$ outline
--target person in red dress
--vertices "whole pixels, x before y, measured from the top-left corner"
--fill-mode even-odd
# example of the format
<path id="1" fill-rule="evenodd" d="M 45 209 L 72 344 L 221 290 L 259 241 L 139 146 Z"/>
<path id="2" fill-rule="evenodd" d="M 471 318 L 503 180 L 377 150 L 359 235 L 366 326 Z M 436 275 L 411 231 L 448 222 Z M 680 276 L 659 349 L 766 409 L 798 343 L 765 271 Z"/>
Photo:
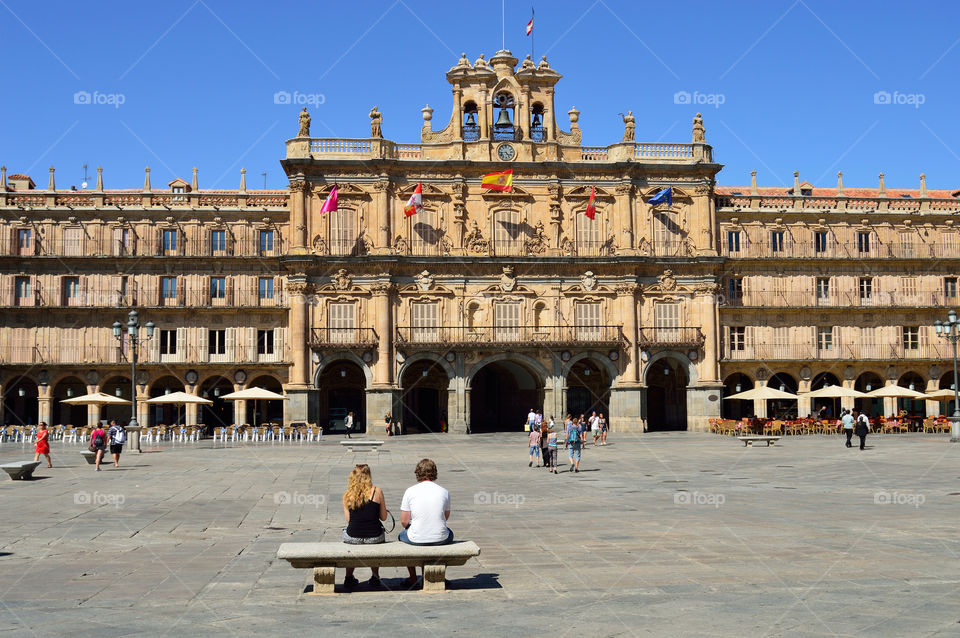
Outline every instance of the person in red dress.
<path id="1" fill-rule="evenodd" d="M 42 421 L 39 425 L 35 449 L 35 462 L 39 460 L 40 455 L 42 455 L 47 459 L 48 467 L 52 467 L 51 457 L 50 457 L 49 434 L 46 423 Z"/>

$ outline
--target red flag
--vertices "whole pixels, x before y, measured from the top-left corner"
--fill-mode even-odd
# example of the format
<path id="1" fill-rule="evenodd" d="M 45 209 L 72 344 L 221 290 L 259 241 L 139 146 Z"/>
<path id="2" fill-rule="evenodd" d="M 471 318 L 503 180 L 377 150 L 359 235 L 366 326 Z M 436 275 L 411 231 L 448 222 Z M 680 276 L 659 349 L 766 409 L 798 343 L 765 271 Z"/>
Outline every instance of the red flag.
<path id="1" fill-rule="evenodd" d="M 531 35 L 533 28 L 533 18 L 531 18 L 531 20 L 527 23 L 526 28 L 526 35 L 529 36 Z"/>
<path id="2" fill-rule="evenodd" d="M 584 213 L 589 219 L 594 220 L 595 218 L 596 211 L 594 203 L 595 201 L 595 184 L 592 188 L 591 194 L 588 201 L 587 206 Z"/>
<path id="3" fill-rule="evenodd" d="M 338 209 L 338 187 L 336 182 L 321 207 L 320 214 L 339 210 Z"/>
<path id="4" fill-rule="evenodd" d="M 418 182 L 418 185 L 404 209 L 405 216 L 409 217 L 419 212 L 423 209 L 421 183 Z"/>

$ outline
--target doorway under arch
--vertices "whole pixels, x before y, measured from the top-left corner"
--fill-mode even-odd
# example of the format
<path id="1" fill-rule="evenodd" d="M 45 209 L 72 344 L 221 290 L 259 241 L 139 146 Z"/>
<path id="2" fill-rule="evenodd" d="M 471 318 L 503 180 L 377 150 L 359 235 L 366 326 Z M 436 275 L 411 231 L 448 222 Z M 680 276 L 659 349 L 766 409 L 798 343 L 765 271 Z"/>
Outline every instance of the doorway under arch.
<path id="1" fill-rule="evenodd" d="M 566 411 L 574 416 L 585 415 L 589 417 L 593 410 L 609 419 L 609 408 L 611 380 L 605 368 L 592 361 L 587 357 L 573 364 L 566 378 Z M 555 418 L 561 418 L 565 415 L 555 415 Z"/>
<path id="2" fill-rule="evenodd" d="M 184 406 L 176 404 L 150 404 L 149 419 L 150 426 L 165 425 L 181 425 L 184 421 Z M 157 379 L 152 385 L 149 392 L 150 398 L 154 398 L 167 394 L 184 391 L 184 383 L 172 375 L 168 375 Z"/>
<path id="3" fill-rule="evenodd" d="M 854 389 L 861 392 L 868 393 L 884 386 L 884 382 L 882 378 L 879 374 L 872 372 L 864 372 L 857 377 L 854 384 Z M 878 397 L 872 398 L 857 398 L 854 402 L 856 408 L 861 411 L 872 417 L 878 417 L 883 415 L 883 399 Z"/>
<path id="4" fill-rule="evenodd" d="M 477 433 L 503 431 L 523 431 L 527 415 L 532 407 L 535 411 L 543 405 L 544 395 L 543 385 L 536 375 L 521 363 L 509 360 L 500 360 L 483 365 L 472 377 L 470 395 L 470 433 Z"/>
<path id="5" fill-rule="evenodd" d="M 246 423 L 259 425 L 263 423 L 283 423 L 283 400 L 277 399 L 273 400 L 246 400 Z M 248 384 L 247 388 L 261 388 L 282 395 L 283 391 L 281 382 L 272 376 L 268 375 L 260 375 Z"/>
<path id="6" fill-rule="evenodd" d="M 721 413 L 722 418 L 739 420 L 745 417 L 749 417 L 753 412 L 753 401 L 740 399 L 734 399 L 730 400 L 722 400 Z M 747 391 L 754 387 L 753 382 L 748 375 L 741 373 L 735 373 L 728 376 L 724 382 L 724 396 L 727 397 L 742 392 Z"/>
<path id="7" fill-rule="evenodd" d="M 672 357 L 665 357 L 648 365 L 645 377 L 646 393 L 647 432 L 687 430 L 686 392 L 689 381 L 686 364 Z"/>
<path id="8" fill-rule="evenodd" d="M 20 377 L 5 387 L 3 398 L 3 425 L 38 425 L 39 404 L 38 397 L 38 386 L 33 380 L 27 377 Z M 81 425 L 86 425 L 84 421 Z"/>
<path id="9" fill-rule="evenodd" d="M 88 424 L 88 406 L 63 403 L 63 400 L 77 397 L 87 394 L 86 385 L 78 377 L 70 376 L 59 381 L 53 388 L 52 396 L 53 400 L 52 405 L 51 419 L 56 424 L 71 425 L 85 428 Z"/>
<path id="10" fill-rule="evenodd" d="M 954 390 L 956 387 L 953 371 L 949 371 L 940 378 L 938 385 L 938 389 L 945 389 Z M 941 409 L 940 415 L 952 415 L 956 409 L 955 404 L 955 398 L 951 398 L 939 402 Z"/>
<path id="11" fill-rule="evenodd" d="M 102 384 L 100 391 L 111 396 L 123 399 L 127 401 L 131 401 L 131 383 L 129 377 L 119 376 L 115 376 L 110 378 Z M 119 423 L 125 423 L 129 421 L 132 413 L 130 404 L 116 404 L 114 405 L 103 405 L 100 409 L 100 418 L 108 421 L 115 420 Z"/>
<path id="12" fill-rule="evenodd" d="M 442 424 L 448 424 L 447 418 L 449 377 L 441 364 L 428 359 L 421 359 L 407 366 L 400 377 L 402 410 L 400 417 L 404 433 L 433 432 L 441 432 Z"/>
<path id="13" fill-rule="evenodd" d="M 783 420 L 792 419 L 798 417 L 802 411 L 799 400 L 793 399 L 774 399 L 767 401 L 766 410 L 767 416 Z M 797 393 L 799 386 L 798 380 L 788 373 L 782 372 L 778 372 L 769 379 L 767 386 L 779 390 L 795 394 Z"/>
<path id="14" fill-rule="evenodd" d="M 812 400 L 811 410 L 814 415 L 819 414 L 819 411 L 824 405 L 827 409 L 827 417 L 836 419 L 840 417 L 841 413 L 841 406 L 842 402 L 840 398 L 821 397 Z M 810 387 L 811 391 L 819 390 L 828 386 L 842 386 L 842 384 L 837 376 L 829 372 L 821 372 L 813 377 Z"/>
<path id="15" fill-rule="evenodd" d="M 918 399 L 898 398 L 898 415 L 901 410 L 905 410 L 909 416 L 925 416 L 926 402 L 924 399 Z M 898 381 L 898 385 L 920 392 L 926 392 L 926 382 L 921 375 L 913 371 L 909 371 L 902 376 Z"/>
<path id="16" fill-rule="evenodd" d="M 234 416 L 234 406 L 232 401 L 224 400 L 223 396 L 234 391 L 234 385 L 230 380 L 222 376 L 208 378 L 200 385 L 200 396 L 214 402 L 210 404 L 199 404 L 198 409 L 198 423 L 204 424 L 208 432 L 214 427 L 226 427 L 233 424 Z"/>
<path id="17" fill-rule="evenodd" d="M 317 376 L 316 386 L 318 390 L 318 413 L 319 425 L 326 431 L 343 432 L 342 428 L 330 430 L 333 424 L 341 424 L 348 412 L 354 412 L 354 431 L 363 432 L 366 424 L 365 403 L 365 393 L 367 382 L 363 369 L 356 363 L 347 359 L 339 359 L 331 362 L 324 367 Z"/>

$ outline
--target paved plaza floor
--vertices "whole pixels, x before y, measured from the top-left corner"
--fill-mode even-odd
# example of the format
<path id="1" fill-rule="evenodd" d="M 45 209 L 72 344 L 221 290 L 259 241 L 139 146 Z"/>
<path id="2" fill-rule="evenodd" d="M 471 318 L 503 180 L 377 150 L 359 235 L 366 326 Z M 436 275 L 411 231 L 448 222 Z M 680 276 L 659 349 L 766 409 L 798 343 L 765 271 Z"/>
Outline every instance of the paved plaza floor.
<path id="1" fill-rule="evenodd" d="M 745 448 L 735 439 L 696 433 L 612 435 L 610 446 L 585 449 L 580 474 L 567 473 L 564 452 L 559 476 L 528 467 L 523 433 L 471 436 L 418 435 L 389 438 L 381 453 L 346 453 L 333 436 L 320 443 L 165 443 L 123 455 L 121 467 L 97 472 L 81 458 L 82 444 L 53 442 L 54 469 L 39 468 L 32 482 L 0 481 L 0 630 L 3 636 L 268 635 L 372 636 L 960 636 L 960 446 L 936 435 L 870 436 L 867 450 L 846 449 L 838 436 L 785 437 L 778 446 Z M 448 568 L 449 592 L 367 591 L 367 570 L 357 570 L 362 585 L 352 594 L 307 596 L 312 574 L 275 559 L 279 544 L 292 541 L 338 541 L 344 524 L 340 496 L 353 463 L 368 462 L 397 519 L 402 491 L 414 481 L 413 466 L 424 456 L 437 461 L 440 483 L 452 492 L 451 527 L 459 539 L 476 540 L 483 553 L 463 566 Z M 0 444 L 0 462 L 32 458 L 32 445 Z M 407 571 L 383 568 L 386 585 L 397 587 Z"/>

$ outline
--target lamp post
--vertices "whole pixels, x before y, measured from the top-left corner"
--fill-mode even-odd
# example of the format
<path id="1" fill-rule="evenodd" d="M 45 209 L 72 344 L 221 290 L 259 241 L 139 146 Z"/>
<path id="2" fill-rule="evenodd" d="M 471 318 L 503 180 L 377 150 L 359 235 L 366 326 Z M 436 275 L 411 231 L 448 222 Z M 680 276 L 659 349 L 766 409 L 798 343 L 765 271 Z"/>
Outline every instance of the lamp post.
<path id="1" fill-rule="evenodd" d="M 131 310 L 126 324 L 126 331 L 129 336 L 131 353 L 131 385 L 132 393 L 131 397 L 132 411 L 131 417 L 127 427 L 131 428 L 136 435 L 136 450 L 140 453 L 139 425 L 137 421 L 136 378 L 137 350 L 139 343 L 153 339 L 155 327 L 153 322 L 149 321 L 145 324 L 146 336 L 142 336 L 140 332 L 140 325 L 137 310 Z M 112 326 L 114 337 L 122 343 L 124 327 L 119 321 L 115 321 Z"/>
<path id="2" fill-rule="evenodd" d="M 947 319 L 944 323 L 937 319 L 934 323 L 935 331 L 938 336 L 951 342 L 953 350 L 953 381 L 955 400 L 953 413 L 951 417 L 951 442 L 960 442 L 960 379 L 958 379 L 958 340 L 960 340 L 960 324 L 955 310 L 951 309 L 947 315 Z"/>

